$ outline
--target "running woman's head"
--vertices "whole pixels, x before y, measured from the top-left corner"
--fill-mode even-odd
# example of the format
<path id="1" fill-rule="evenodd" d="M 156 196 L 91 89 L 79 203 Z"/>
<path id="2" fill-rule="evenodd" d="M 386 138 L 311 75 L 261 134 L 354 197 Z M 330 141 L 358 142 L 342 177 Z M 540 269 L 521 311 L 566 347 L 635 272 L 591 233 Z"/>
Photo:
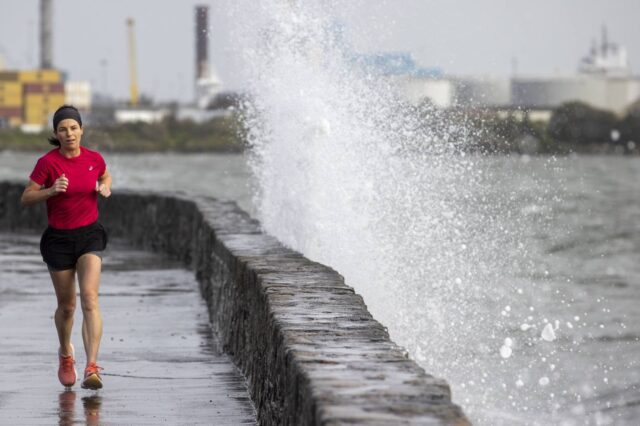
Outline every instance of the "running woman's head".
<path id="1" fill-rule="evenodd" d="M 77 108 L 71 105 L 63 105 L 55 111 L 53 118 L 53 136 L 49 138 L 50 144 L 60 147 L 62 143 L 75 143 L 79 144 L 83 133 L 81 116 Z"/>

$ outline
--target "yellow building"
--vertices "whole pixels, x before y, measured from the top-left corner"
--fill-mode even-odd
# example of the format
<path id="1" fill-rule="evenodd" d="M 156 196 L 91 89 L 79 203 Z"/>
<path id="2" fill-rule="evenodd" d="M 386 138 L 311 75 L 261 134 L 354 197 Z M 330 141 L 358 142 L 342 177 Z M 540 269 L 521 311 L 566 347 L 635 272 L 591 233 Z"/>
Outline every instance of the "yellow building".
<path id="1" fill-rule="evenodd" d="M 0 120 L 4 120 L 11 128 L 21 124 L 22 120 L 22 86 L 19 82 L 10 80 L 8 81 L 2 80 L 2 76 L 0 72 Z"/>
<path id="2" fill-rule="evenodd" d="M 20 125 L 32 128 L 45 127 L 48 123 L 50 117 L 61 104 L 65 103 L 65 90 L 61 75 L 58 70 L 39 70 L 0 71 L 0 123 L 4 122 L 7 126 L 14 127 Z"/>

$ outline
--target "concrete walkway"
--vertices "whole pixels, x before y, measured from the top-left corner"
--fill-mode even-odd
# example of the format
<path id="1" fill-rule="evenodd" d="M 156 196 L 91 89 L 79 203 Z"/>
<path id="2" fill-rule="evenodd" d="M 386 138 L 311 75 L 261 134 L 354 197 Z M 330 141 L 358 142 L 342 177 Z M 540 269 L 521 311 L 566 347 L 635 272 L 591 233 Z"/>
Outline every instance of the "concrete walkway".
<path id="1" fill-rule="evenodd" d="M 235 425 L 256 424 L 254 408 L 249 400 L 244 380 L 226 355 L 221 354 L 210 332 L 206 308 L 200 297 L 192 272 L 155 254 L 134 250 L 112 242 L 104 260 L 100 299 L 104 322 L 104 334 L 98 363 L 104 367 L 103 376 L 105 388 L 99 391 L 82 390 L 78 383 L 68 392 L 57 381 L 57 340 L 53 320 L 55 298 L 48 274 L 38 251 L 39 235 L 0 233 L 0 425 L 69 425 L 73 424 L 104 425 L 196 425 Z M 80 375 L 85 362 L 80 330 L 82 318 L 78 302 L 73 340 L 76 350 L 77 369 Z"/>

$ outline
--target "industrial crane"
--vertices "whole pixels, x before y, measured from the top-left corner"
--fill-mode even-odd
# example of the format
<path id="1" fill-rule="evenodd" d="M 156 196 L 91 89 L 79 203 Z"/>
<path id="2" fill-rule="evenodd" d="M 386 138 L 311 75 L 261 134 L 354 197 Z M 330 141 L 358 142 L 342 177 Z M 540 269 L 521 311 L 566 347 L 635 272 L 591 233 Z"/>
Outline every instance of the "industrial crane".
<path id="1" fill-rule="evenodd" d="M 139 99 L 137 79 L 136 62 L 135 39 L 134 26 L 134 22 L 133 18 L 128 18 L 127 21 L 128 32 L 129 52 L 129 65 L 130 87 L 130 106 L 135 107 L 138 105 Z"/>

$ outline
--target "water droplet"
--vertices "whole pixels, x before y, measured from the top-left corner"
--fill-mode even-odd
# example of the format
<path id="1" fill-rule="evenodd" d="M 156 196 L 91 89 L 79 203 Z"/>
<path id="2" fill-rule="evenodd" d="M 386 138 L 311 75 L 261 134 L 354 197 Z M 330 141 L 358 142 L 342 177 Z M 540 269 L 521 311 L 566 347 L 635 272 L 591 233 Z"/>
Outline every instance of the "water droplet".
<path id="1" fill-rule="evenodd" d="M 541 338 L 546 341 L 549 342 L 556 340 L 556 335 L 552 325 L 549 322 L 544 328 L 541 334 Z"/>

